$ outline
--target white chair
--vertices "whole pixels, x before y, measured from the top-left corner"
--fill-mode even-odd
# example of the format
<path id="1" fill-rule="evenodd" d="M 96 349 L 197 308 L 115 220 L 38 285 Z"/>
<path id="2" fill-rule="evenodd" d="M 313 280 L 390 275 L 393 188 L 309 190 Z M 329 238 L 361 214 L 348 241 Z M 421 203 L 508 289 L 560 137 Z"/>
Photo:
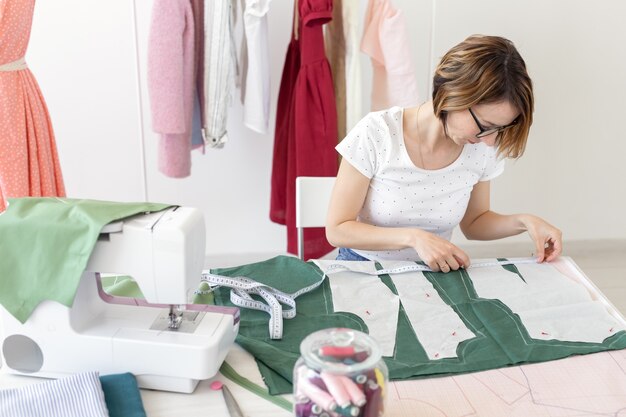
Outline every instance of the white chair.
<path id="1" fill-rule="evenodd" d="M 304 261 L 304 241 L 303 243 L 304 228 L 313 227 L 325 227 L 327 212 L 333 187 L 335 182 L 335 177 L 296 177 L 296 213 L 297 243 L 298 257 Z"/>

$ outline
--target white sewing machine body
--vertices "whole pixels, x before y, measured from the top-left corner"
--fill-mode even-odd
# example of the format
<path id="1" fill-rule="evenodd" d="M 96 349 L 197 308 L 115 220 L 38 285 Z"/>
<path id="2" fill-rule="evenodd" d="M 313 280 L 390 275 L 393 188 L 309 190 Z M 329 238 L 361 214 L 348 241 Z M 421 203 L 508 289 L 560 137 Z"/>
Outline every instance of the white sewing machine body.
<path id="1" fill-rule="evenodd" d="M 98 371 L 102 374 L 130 372 L 136 376 L 140 387 L 190 393 L 200 380 L 211 378 L 216 374 L 238 332 L 239 312 L 236 308 L 188 304 L 194 291 L 199 285 L 204 262 L 205 238 L 204 220 L 199 210 L 186 207 L 175 207 L 160 212 L 140 215 L 105 226 L 92 253 L 80 283 L 71 309 L 54 301 L 43 301 L 23 325 L 0 305 L 0 333 L 4 339 L 2 345 L 2 371 L 19 374 L 55 378 L 83 371 Z M 101 290 L 99 273 L 110 273 L 133 276 L 146 300 L 110 296 Z M 168 328 L 168 314 L 170 305 L 181 306 L 183 311 L 178 330 Z"/>

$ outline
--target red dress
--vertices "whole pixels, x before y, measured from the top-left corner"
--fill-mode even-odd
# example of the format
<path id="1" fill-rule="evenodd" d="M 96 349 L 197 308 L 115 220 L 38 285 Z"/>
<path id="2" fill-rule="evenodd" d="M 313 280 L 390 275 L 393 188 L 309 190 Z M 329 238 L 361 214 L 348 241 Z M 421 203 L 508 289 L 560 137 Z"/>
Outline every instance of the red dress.
<path id="1" fill-rule="evenodd" d="M 299 176 L 337 176 L 337 160 L 335 149 L 337 134 L 337 117 L 333 85 L 330 67 L 325 54 L 322 25 L 330 21 L 332 17 L 332 0 L 298 0 L 299 22 L 299 39 L 292 38 L 288 48 L 278 99 L 273 163 L 270 217 L 273 222 L 287 225 L 288 245 L 287 250 L 291 253 L 297 253 L 297 235 L 295 227 L 295 179 Z M 320 257 L 334 249 L 326 240 L 324 228 L 307 228 L 304 233 L 305 259 Z"/>

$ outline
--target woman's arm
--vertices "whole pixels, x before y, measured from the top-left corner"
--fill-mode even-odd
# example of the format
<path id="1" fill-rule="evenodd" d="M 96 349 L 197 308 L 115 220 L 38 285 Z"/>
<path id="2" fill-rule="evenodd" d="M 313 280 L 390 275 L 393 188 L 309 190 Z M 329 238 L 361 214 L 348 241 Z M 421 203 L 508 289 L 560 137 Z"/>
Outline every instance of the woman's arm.
<path id="1" fill-rule="evenodd" d="M 526 214 L 501 215 L 490 210 L 490 181 L 476 183 L 473 189 L 465 215 L 460 224 L 461 229 L 467 238 L 473 240 L 493 240 L 511 236 L 527 231 L 534 242 L 536 247 L 536 255 L 539 262 L 551 261 L 561 254 L 562 246 L 562 240 L 561 231 L 537 216 Z"/>
<path id="2" fill-rule="evenodd" d="M 391 250 L 407 248 L 414 248 L 422 260 L 434 270 L 442 270 L 457 269 L 461 266 L 469 266 L 469 257 L 460 249 L 446 240 L 432 234 L 416 228 L 401 228 L 379 227 L 356 221 L 357 217 L 363 206 L 369 187 L 370 179 L 366 177 L 344 159 L 341 163 L 334 188 L 331 196 L 326 225 L 326 234 L 329 241 L 333 246 L 367 250 Z"/>
<path id="3" fill-rule="evenodd" d="M 411 234 L 408 229 L 400 228 L 387 228 L 374 226 L 356 221 L 357 217 L 363 206 L 369 187 L 370 179 L 366 177 L 344 159 L 341 163 L 331 197 L 326 224 L 326 237 L 333 246 L 369 250 L 402 249 L 410 246 Z"/>

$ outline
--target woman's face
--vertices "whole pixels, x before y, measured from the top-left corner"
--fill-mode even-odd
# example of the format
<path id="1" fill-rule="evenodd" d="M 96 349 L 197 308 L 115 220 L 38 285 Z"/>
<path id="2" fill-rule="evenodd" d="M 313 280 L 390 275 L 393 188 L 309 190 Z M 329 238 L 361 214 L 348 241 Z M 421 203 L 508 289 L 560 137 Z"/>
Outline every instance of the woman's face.
<path id="1" fill-rule="evenodd" d="M 467 110 L 450 112 L 447 117 L 447 134 L 454 142 L 460 145 L 483 142 L 488 146 L 494 146 L 498 135 L 498 128 L 502 128 L 510 125 L 518 117 L 519 113 L 517 109 L 508 101 L 496 102 L 476 105 Z M 475 136 L 482 133 L 487 135 L 478 138 Z"/>

